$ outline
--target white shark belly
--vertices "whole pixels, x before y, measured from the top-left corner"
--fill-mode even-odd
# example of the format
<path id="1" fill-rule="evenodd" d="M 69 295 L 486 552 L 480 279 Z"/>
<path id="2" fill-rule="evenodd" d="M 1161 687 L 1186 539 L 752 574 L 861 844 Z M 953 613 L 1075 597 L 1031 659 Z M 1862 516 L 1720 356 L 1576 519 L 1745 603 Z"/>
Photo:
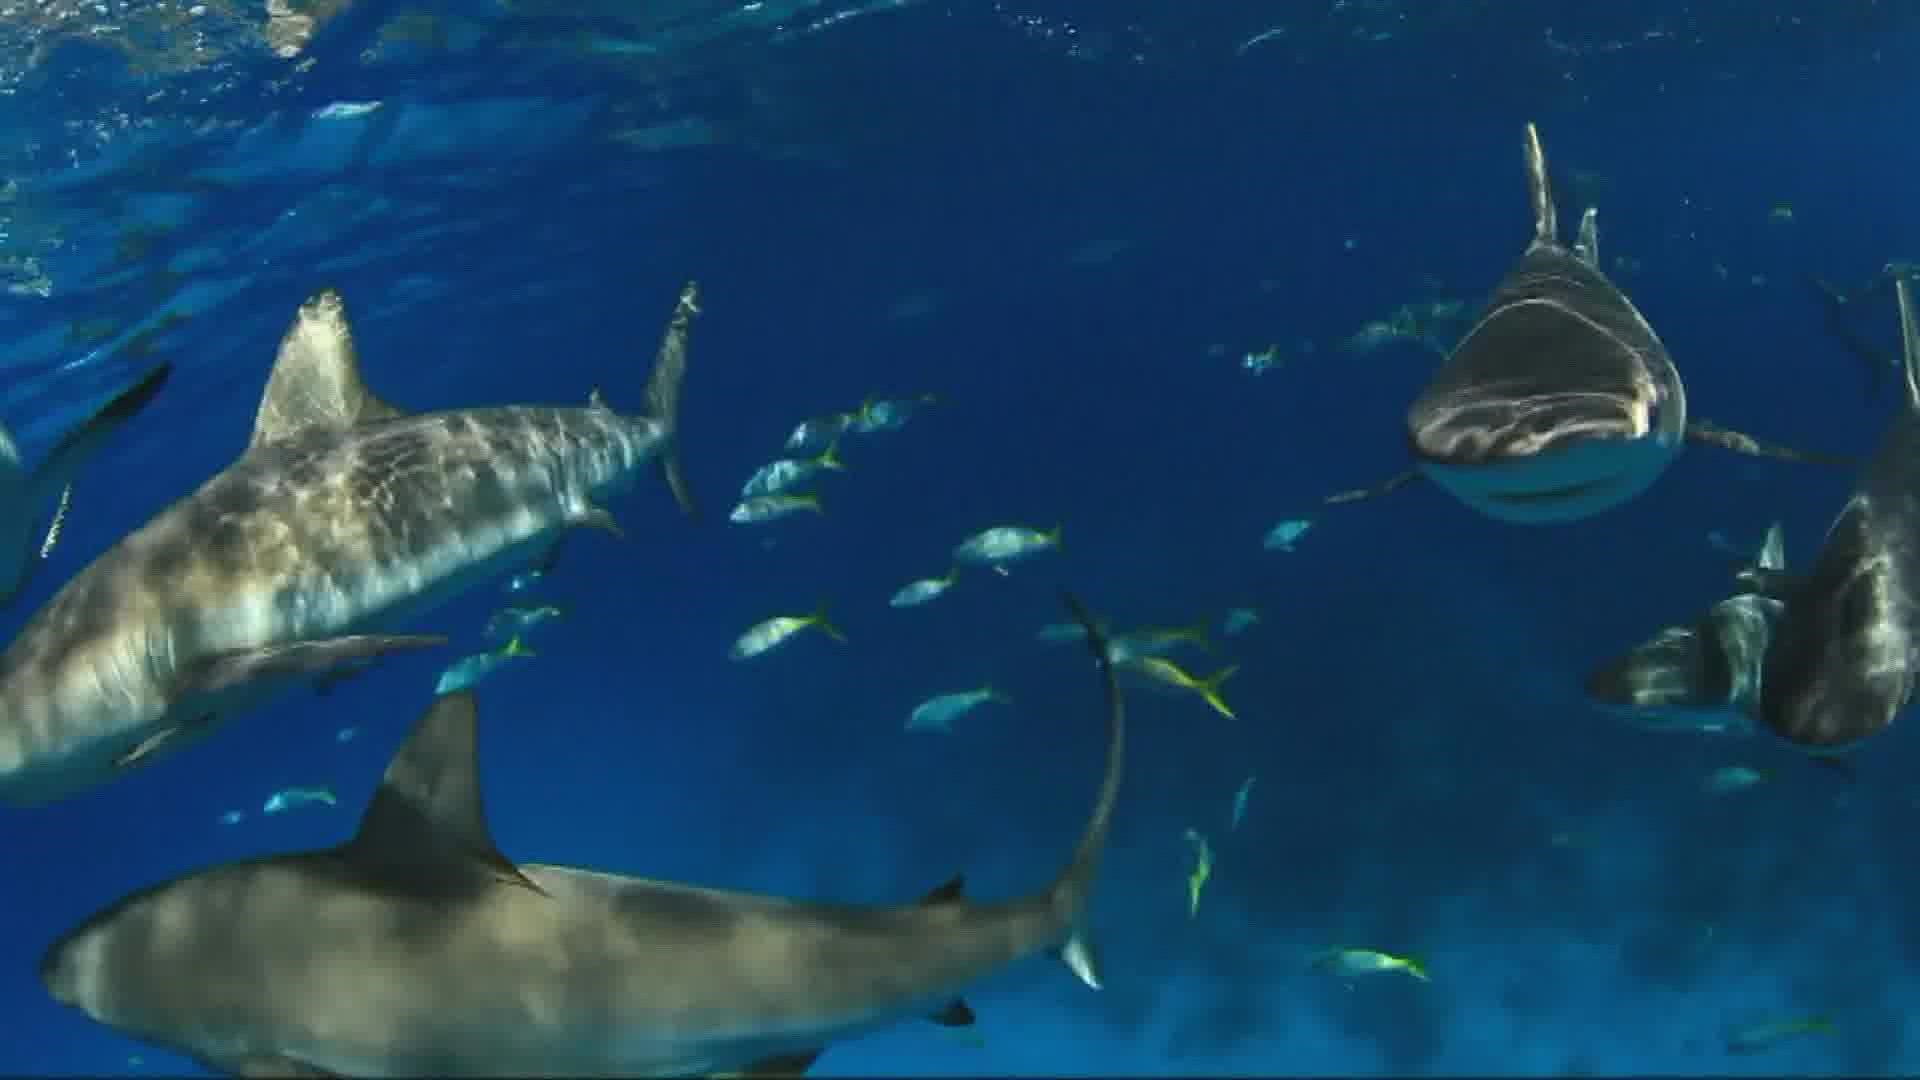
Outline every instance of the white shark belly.
<path id="1" fill-rule="evenodd" d="M 1583 520 L 1628 502 L 1649 488 L 1679 453 L 1679 441 L 1649 434 L 1637 439 L 1591 439 L 1560 449 L 1508 460 L 1461 465 L 1424 461 L 1419 466 L 1428 477 L 1472 508 L 1494 519 L 1516 524 L 1550 524 Z"/>

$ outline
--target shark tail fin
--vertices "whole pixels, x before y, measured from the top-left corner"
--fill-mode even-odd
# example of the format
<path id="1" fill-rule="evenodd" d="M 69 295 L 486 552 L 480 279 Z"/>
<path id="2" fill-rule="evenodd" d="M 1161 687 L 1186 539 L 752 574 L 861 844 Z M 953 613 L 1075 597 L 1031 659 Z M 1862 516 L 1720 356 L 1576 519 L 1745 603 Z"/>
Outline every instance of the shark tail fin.
<path id="1" fill-rule="evenodd" d="M 687 340 L 692 317 L 699 313 L 697 282 L 688 282 L 682 289 L 657 353 L 646 391 L 647 414 L 662 426 L 665 438 L 660 458 L 662 471 L 675 500 L 689 517 L 699 517 L 698 508 L 682 472 L 678 448 L 678 429 L 681 392 L 686 366 Z"/>
<path id="2" fill-rule="evenodd" d="M 1066 932 L 1057 954 L 1077 978 L 1094 990 L 1103 986 L 1097 954 L 1087 928 L 1086 909 L 1108 835 L 1123 772 L 1125 744 L 1125 719 L 1122 699 L 1113 666 L 1109 644 L 1098 622 L 1072 593 L 1063 593 L 1063 599 L 1074 619 L 1084 628 L 1086 642 L 1101 678 L 1108 720 L 1108 743 L 1102 784 L 1088 824 L 1069 864 L 1048 891 L 1047 898 Z"/>

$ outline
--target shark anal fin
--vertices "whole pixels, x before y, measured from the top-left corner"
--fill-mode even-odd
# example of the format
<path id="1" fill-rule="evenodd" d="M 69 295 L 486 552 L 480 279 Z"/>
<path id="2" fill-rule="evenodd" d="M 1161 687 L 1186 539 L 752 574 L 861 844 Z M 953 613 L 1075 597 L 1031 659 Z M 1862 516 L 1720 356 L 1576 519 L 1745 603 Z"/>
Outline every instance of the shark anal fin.
<path id="1" fill-rule="evenodd" d="M 222 652 L 195 663 L 181 673 L 178 693 L 215 693 L 248 683 L 278 679 L 309 677 L 339 677 L 342 668 L 367 663 L 389 652 L 444 646 L 447 638 L 427 635 L 358 635 Z"/>
<path id="2" fill-rule="evenodd" d="M 1858 458 L 1804 451 L 1775 444 L 1764 443 L 1744 433 L 1722 427 L 1708 420 L 1696 418 L 1689 420 L 1685 432 L 1686 439 L 1693 442 L 1716 446 L 1743 455 L 1804 463 L 1853 468 L 1864 463 Z"/>
<path id="3" fill-rule="evenodd" d="M 392 760 L 352 840 L 341 851 L 345 857 L 376 876 L 405 879 L 429 888 L 456 888 L 473 883 L 476 869 L 486 880 L 520 886 L 545 896 L 546 892 L 497 849 L 486 822 L 477 768 L 477 713 L 472 692 L 461 691 L 437 698 Z"/>
<path id="4" fill-rule="evenodd" d="M 941 904 L 960 900 L 963 896 L 965 878 L 963 874 L 957 874 L 952 878 L 931 890 L 923 896 L 920 902 L 924 905 Z"/>
<path id="5" fill-rule="evenodd" d="M 930 1021 L 943 1027 L 956 1028 L 973 1026 L 976 1021 L 975 1013 L 963 999 L 955 998 L 944 1007 L 928 1017 Z"/>
<path id="6" fill-rule="evenodd" d="M 823 1052 L 823 1048 L 771 1056 L 751 1063 L 736 1072 L 713 1074 L 716 1079 L 723 1077 L 771 1077 L 803 1075 Z"/>
<path id="7" fill-rule="evenodd" d="M 256 418 L 249 449 L 315 430 L 341 431 L 403 415 L 402 411 L 374 396 L 364 385 L 342 299 L 338 293 L 327 288 L 314 294 L 300 306 L 280 345 Z"/>

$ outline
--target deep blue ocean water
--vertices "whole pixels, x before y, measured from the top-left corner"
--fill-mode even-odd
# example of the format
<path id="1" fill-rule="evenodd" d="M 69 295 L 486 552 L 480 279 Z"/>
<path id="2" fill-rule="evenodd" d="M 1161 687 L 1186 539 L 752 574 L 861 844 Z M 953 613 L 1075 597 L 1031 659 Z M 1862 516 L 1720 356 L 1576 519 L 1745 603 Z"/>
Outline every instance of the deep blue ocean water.
<path id="1" fill-rule="evenodd" d="M 1323 513 L 1291 554 L 1262 550 L 1269 526 L 1404 467 L 1403 410 L 1438 358 L 1418 345 L 1341 349 L 1360 326 L 1422 297 L 1483 298 L 1528 236 L 1520 128 L 1539 123 L 1569 224 L 1586 198 L 1600 204 L 1603 253 L 1686 372 L 1694 413 L 1785 443 L 1864 454 L 1896 402 L 1827 329 L 1809 274 L 1854 284 L 1920 249 L 1913 112 L 1920 9 L 1908 3 L 1130 3 L 400 4 L 331 5 L 291 58 L 262 45 L 262 4 L 45 6 L 0 12 L 5 385 L 1 415 L 33 457 L 88 408 L 160 358 L 177 365 L 163 396 L 81 478 L 60 547 L 7 617 L 14 627 L 98 553 L 239 453 L 285 321 L 314 288 L 342 290 L 374 390 L 410 408 L 585 400 L 592 387 L 632 409 L 679 284 L 701 282 L 681 448 L 708 517 L 692 524 L 651 481 L 611 508 L 628 537 L 575 536 L 539 594 L 569 611 L 479 691 L 487 810 L 509 856 L 818 898 L 901 903 L 960 871 L 978 897 L 1030 890 L 1058 869 L 1084 822 L 1100 764 L 1099 689 L 1082 653 L 1036 642 L 1064 584 L 1117 624 L 1210 622 L 1234 722 L 1187 698 L 1132 692 L 1135 748 L 1093 914 L 1108 983 L 1098 994 L 1038 958 L 978 989 L 973 1043 L 917 1023 L 829 1050 L 817 1074 L 1913 1074 L 1920 935 L 1910 838 L 1920 814 L 1909 725 L 1874 739 L 1848 784 L 1765 737 L 1720 741 L 1631 730 L 1581 700 L 1593 664 L 1721 596 L 1728 566 L 1707 533 L 1748 541 L 1782 520 L 1790 565 L 1807 561 L 1848 488 L 1846 472 L 1689 450 L 1643 498 L 1578 526 L 1518 528 L 1479 518 L 1428 485 Z M 490 585 L 429 616 L 455 643 L 246 715 L 208 742 L 83 797 L 4 815 L 7 910 L 0 942 L 0 1074 L 179 1074 L 192 1064 L 110 1033 L 46 997 L 35 964 L 53 936 L 128 891 L 209 863 L 342 840 L 443 668 L 509 597 Z M 940 397 L 901 431 L 850 438 L 819 515 L 743 528 L 723 509 L 801 418 L 924 391 Z M 1002 522 L 1063 527 L 1063 549 L 909 611 L 886 605 L 896 586 L 942 570 L 963 535 Z M 827 603 L 848 642 L 808 636 L 745 664 L 726 649 L 751 622 Z M 1419 955 L 1432 980 L 1329 978 L 1306 960 L 1334 944 Z M 941 736 L 902 730 L 918 700 L 989 681 L 1013 696 Z M 1727 1053 L 1727 1030 L 1814 1016 L 1834 1029 L 1748 1057 Z M 330 784 L 339 806 L 220 823 L 289 784 Z M 1188 828 L 1212 837 L 1218 863 L 1196 915 L 1187 909 Z M 1701 779 L 1736 761 L 1769 771 L 1767 783 L 1716 799 Z M 1858 326 L 1890 349 L 1893 305 L 1877 300 Z M 1240 357 L 1272 343 L 1288 362 L 1256 377 Z M 1234 788 L 1259 776 L 1240 827 L 1227 827 Z M 1244 605 L 1263 619 L 1231 638 L 1217 624 Z"/>

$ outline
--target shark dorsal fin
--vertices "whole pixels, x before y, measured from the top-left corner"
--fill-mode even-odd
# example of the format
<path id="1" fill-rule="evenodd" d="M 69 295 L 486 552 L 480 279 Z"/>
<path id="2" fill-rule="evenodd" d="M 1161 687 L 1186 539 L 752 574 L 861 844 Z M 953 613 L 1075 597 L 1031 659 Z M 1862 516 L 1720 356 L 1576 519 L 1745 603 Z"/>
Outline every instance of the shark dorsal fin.
<path id="1" fill-rule="evenodd" d="M 1787 568 L 1784 552 L 1784 537 L 1782 524 L 1776 521 L 1769 526 L 1755 564 L 1757 569 L 1765 571 L 1783 571 Z"/>
<path id="2" fill-rule="evenodd" d="M 1896 296 L 1899 310 L 1903 348 L 1903 369 L 1905 376 L 1907 408 L 1920 412 L 1920 326 L 1916 326 L 1916 319 L 1909 281 L 1905 276 L 1895 278 Z"/>
<path id="3" fill-rule="evenodd" d="M 1530 200 L 1534 221 L 1533 247 L 1558 245 L 1557 213 L 1543 148 L 1536 125 L 1530 122 L 1525 126 L 1524 156 L 1528 179 Z"/>
<path id="4" fill-rule="evenodd" d="M 428 872 L 444 878 L 464 869 L 483 869 L 494 877 L 542 891 L 496 848 L 486 823 L 477 767 L 476 709 L 473 694 L 464 691 L 437 698 L 392 759 L 345 853 L 350 859 L 377 874 L 402 873 L 416 875 Z"/>
<path id="5" fill-rule="evenodd" d="M 339 431 L 403 415 L 402 411 L 374 396 L 363 383 L 343 302 L 339 294 L 328 288 L 311 296 L 299 309 L 282 340 L 257 413 L 249 450 L 314 429 Z"/>

